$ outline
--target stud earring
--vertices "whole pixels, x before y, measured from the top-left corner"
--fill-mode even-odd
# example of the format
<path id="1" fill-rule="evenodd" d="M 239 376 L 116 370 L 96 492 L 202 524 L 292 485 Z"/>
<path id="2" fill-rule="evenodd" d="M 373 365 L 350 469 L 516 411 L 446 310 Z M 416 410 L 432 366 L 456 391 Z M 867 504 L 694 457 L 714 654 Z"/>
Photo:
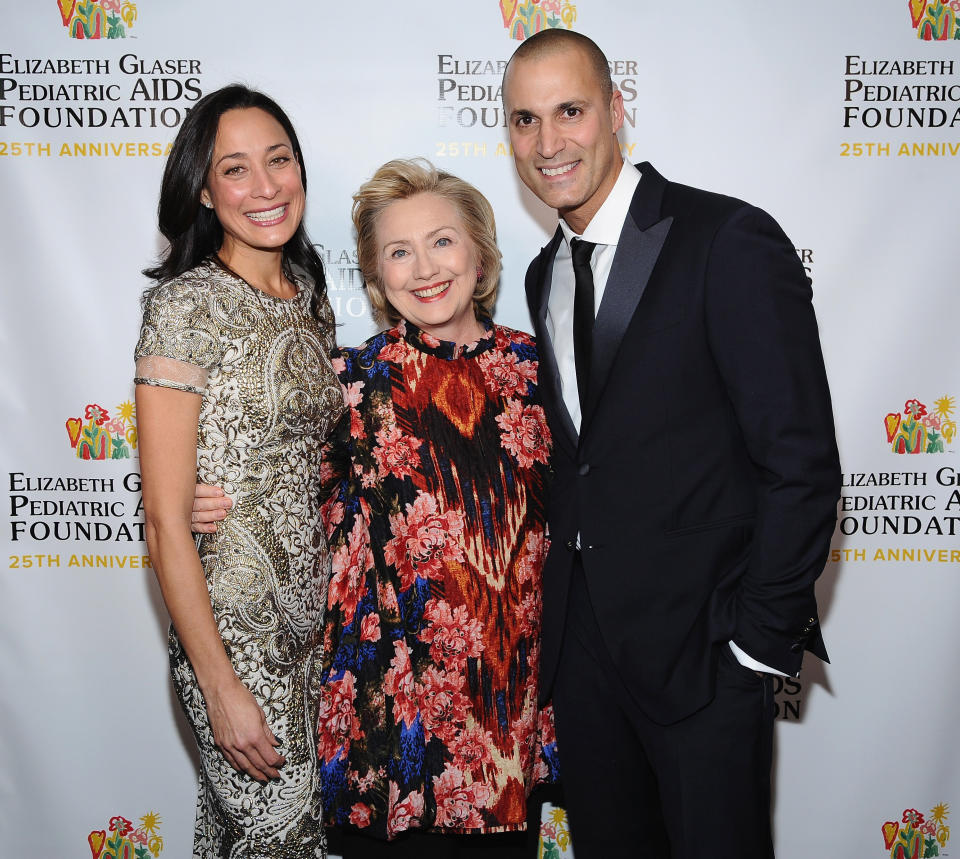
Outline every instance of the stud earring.
<path id="1" fill-rule="evenodd" d="M 211 209 L 213 208 L 213 204 L 212 201 L 206 200 L 207 201 L 202 201 L 202 203 L 206 208 Z"/>

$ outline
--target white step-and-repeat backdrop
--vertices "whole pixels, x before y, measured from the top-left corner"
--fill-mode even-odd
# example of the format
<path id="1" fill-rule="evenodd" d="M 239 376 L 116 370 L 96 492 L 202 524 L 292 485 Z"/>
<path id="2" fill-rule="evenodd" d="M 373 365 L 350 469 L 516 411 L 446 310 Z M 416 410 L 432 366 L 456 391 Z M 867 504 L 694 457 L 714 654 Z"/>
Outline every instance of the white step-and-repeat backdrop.
<path id="1" fill-rule="evenodd" d="M 373 330 L 355 256 L 348 210 L 352 193 L 385 159 L 421 154 L 481 187 L 494 204 L 505 262 L 498 320 L 529 330 L 521 286 L 526 264 L 554 228 L 553 217 L 521 187 L 513 169 L 500 99 L 501 70 L 520 37 L 547 26 L 573 27 L 604 47 L 627 108 L 621 146 L 631 160 L 650 160 L 669 178 L 743 197 L 771 211 L 788 231 L 812 279 L 837 420 L 845 484 L 833 554 L 818 588 L 831 666 L 809 658 L 800 679 L 781 682 L 775 803 L 776 842 L 780 857 L 932 857 L 952 852 L 951 827 L 960 799 L 960 692 L 960 479 L 957 250 L 960 149 L 960 1 L 757 3 L 729 0 L 693 5 L 600 0 L 336 3 L 236 0 L 9 0 L 0 37 L 0 216 L 3 313 L 0 319 L 0 409 L 4 415 L 0 659 L 0 851 L 5 857 L 189 856 L 196 789 L 191 743 L 168 683 L 164 641 L 167 622 L 143 540 L 131 353 L 138 333 L 142 270 L 162 248 L 154 217 L 164 157 L 180 122 L 199 96 L 235 79 L 265 90 L 290 111 L 304 144 L 310 179 L 308 225 L 325 258 L 341 343 L 356 344 Z M 543 850 L 570 853 L 562 817 L 546 825 Z M 610 821 L 621 828 L 629 855 L 630 821 Z"/>

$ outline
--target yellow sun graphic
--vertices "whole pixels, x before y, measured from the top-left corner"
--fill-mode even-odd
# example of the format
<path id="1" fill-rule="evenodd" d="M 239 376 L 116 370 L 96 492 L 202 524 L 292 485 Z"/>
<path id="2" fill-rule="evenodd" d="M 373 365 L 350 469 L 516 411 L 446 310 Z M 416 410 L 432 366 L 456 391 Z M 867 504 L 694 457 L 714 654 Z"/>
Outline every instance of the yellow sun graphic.
<path id="1" fill-rule="evenodd" d="M 154 834 L 162 820 L 159 814 L 151 811 L 140 818 L 140 823 L 145 831 L 150 834 Z"/>
<path id="2" fill-rule="evenodd" d="M 949 805 L 946 803 L 939 803 L 930 811 L 930 816 L 936 823 L 940 824 L 949 816 Z"/>
<path id="3" fill-rule="evenodd" d="M 552 821 L 557 824 L 565 824 L 567 816 L 564 809 L 555 807 L 549 812 L 549 816 Z"/>
<path id="4" fill-rule="evenodd" d="M 116 407 L 116 413 L 126 422 L 131 422 L 135 417 L 136 408 L 134 402 L 126 401 Z"/>
<path id="5" fill-rule="evenodd" d="M 955 398 L 950 396 L 944 396 L 934 401 L 935 411 L 940 417 L 945 418 L 951 414 L 955 407 Z"/>

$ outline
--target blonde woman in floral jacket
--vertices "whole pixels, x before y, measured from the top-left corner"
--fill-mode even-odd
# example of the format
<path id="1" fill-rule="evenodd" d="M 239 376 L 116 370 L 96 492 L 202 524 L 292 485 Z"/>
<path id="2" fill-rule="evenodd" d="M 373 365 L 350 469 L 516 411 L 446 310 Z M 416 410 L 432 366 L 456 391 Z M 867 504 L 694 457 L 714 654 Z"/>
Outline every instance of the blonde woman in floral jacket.
<path id="1" fill-rule="evenodd" d="M 355 196 L 353 213 L 361 268 L 377 318 L 391 326 L 358 348 L 336 350 L 333 360 L 349 406 L 338 437 L 327 448 L 325 484 L 335 488 L 322 512 L 334 561 L 328 599 L 318 737 L 325 805 L 336 822 L 378 839 L 402 839 L 382 847 L 369 838 L 346 837 L 345 856 L 458 855 L 479 850 L 499 856 L 535 855 L 536 827 L 525 837 L 526 799 L 535 782 L 553 780 L 557 763 L 551 709 L 537 709 L 540 624 L 540 573 L 547 546 L 544 501 L 551 440 L 537 396 L 538 359 L 532 337 L 490 321 L 499 281 L 500 260 L 491 205 L 474 187 L 421 161 L 393 161 L 380 168 Z M 413 829 L 466 835 L 462 838 L 409 837 Z"/>

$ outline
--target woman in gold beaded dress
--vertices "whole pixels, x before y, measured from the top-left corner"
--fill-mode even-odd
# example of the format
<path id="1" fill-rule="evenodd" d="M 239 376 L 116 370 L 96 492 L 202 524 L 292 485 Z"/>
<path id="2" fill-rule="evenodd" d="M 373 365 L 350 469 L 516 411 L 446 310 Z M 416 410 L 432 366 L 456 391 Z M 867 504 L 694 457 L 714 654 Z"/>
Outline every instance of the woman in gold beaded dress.
<path id="1" fill-rule="evenodd" d="M 326 856 L 315 742 L 318 673 L 329 556 L 318 516 L 319 449 L 345 407 L 328 355 L 334 344 L 332 313 L 326 296 L 322 264 L 303 230 L 306 178 L 297 136 L 284 112 L 268 97 L 236 85 L 209 94 L 192 109 L 176 138 L 164 173 L 159 210 L 160 229 L 171 245 L 159 265 L 145 273 L 157 282 L 145 295 L 143 323 L 137 349 L 136 389 L 147 542 L 171 620 L 170 663 L 175 686 L 198 743 L 202 763 L 193 856 L 298 859 Z M 193 540 L 189 526 L 195 481 L 221 485 L 235 505 L 216 533 Z"/>

